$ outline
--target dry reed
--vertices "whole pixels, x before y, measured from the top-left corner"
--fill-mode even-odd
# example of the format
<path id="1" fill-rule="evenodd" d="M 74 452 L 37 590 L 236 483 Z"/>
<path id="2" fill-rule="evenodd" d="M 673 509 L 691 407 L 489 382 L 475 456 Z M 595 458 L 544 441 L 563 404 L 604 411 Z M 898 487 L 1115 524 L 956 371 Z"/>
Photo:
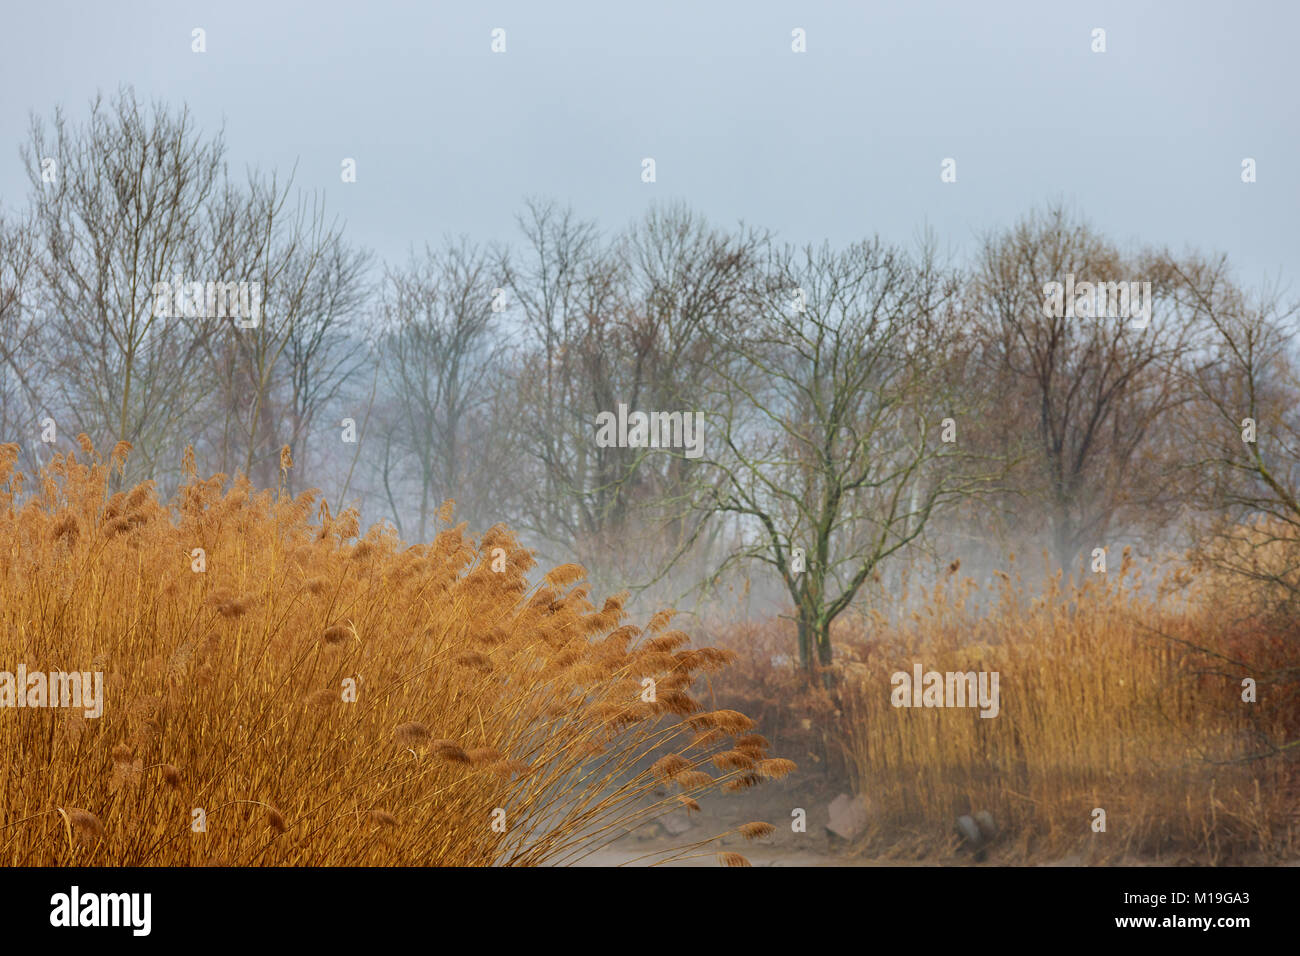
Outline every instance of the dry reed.
<path id="1" fill-rule="evenodd" d="M 105 463 L 83 436 L 81 454 L 57 455 L 25 491 L 13 446 L 0 446 L 0 668 L 104 672 L 103 715 L 94 719 L 68 708 L 0 709 L 0 865 L 518 865 L 572 862 L 649 820 L 742 778 L 742 760 L 715 776 L 698 770 L 735 747 L 752 723 L 734 711 L 708 715 L 687 693 L 697 674 L 726 663 L 717 653 L 684 650 L 685 634 L 665 631 L 670 613 L 655 614 L 645 634 L 625 623 L 624 596 L 591 603 L 578 565 L 555 568 L 538 588 L 527 581 L 534 559 L 503 526 L 471 540 L 462 526 L 444 528 L 430 543 L 408 546 L 383 526 L 361 534 L 355 510 L 333 515 L 316 493 L 257 491 L 245 477 L 199 479 L 187 451 L 184 483 L 171 503 L 159 502 L 152 482 L 113 494 L 110 487 L 127 447 Z M 690 794 L 655 796 L 664 774 L 688 779 Z M 656 699 L 642 699 L 645 676 L 664 690 Z M 504 572 L 491 568 L 497 547 L 508 555 Z"/>

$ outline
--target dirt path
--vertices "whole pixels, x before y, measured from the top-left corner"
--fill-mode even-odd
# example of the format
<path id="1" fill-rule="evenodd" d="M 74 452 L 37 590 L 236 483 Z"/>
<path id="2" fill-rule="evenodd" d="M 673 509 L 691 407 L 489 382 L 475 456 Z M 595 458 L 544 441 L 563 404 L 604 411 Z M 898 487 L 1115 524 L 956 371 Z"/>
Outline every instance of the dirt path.
<path id="1" fill-rule="evenodd" d="M 937 864 L 865 858 L 854 853 L 850 844 L 831 835 L 825 828 L 830 819 L 826 808 L 837 792 L 823 781 L 798 780 L 772 781 L 753 791 L 708 797 L 699 813 L 679 808 L 626 834 L 573 866 L 691 866 L 718 867 L 721 852 L 740 853 L 754 866 L 912 866 Z M 735 830 L 748 822 L 767 822 L 776 829 L 770 835 L 751 842 Z M 689 850 L 687 859 L 658 863 L 678 847 L 706 841 L 708 845 Z M 796 811 L 802 811 L 802 829 L 795 828 Z M 657 797 L 671 803 L 671 795 L 665 788 Z"/>
<path id="2" fill-rule="evenodd" d="M 729 848 L 741 853 L 755 866 L 816 867 L 856 867 L 921 865 L 861 858 L 839 857 L 807 852 L 793 851 L 781 848 L 750 845 L 745 848 Z M 573 865 L 586 867 L 649 866 L 653 860 L 635 860 L 646 852 L 645 848 L 632 846 L 624 847 L 620 845 L 598 852 Z M 670 866 L 720 867 L 716 852 L 706 852 L 703 856 L 664 864 Z"/>

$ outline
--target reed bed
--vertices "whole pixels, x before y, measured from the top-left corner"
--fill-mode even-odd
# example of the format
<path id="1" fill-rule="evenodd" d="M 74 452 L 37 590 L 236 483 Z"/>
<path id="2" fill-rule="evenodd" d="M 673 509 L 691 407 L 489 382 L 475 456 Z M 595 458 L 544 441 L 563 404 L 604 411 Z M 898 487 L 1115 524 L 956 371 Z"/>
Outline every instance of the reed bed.
<path id="1" fill-rule="evenodd" d="M 187 452 L 182 486 L 172 501 L 160 501 L 152 482 L 114 492 L 129 445 L 120 444 L 105 461 L 83 436 L 81 453 L 60 454 L 33 480 L 14 470 L 17 446 L 0 446 L 0 670 L 103 672 L 105 701 L 99 718 L 68 707 L 0 708 L 0 863 L 7 865 L 177 866 L 426 865 L 459 866 L 569 864 L 663 813 L 791 772 L 792 763 L 770 757 L 748 718 L 736 711 L 705 711 L 689 692 L 699 675 L 726 667 L 725 651 L 693 647 L 664 610 L 639 627 L 626 621 L 623 594 L 594 604 L 578 565 L 557 567 L 532 584 L 533 558 L 503 526 L 472 539 L 444 507 L 443 528 L 430 543 L 407 546 L 383 525 L 362 533 L 355 510 L 333 515 L 317 494 L 254 489 L 245 477 L 200 479 Z M 710 851 L 711 839 L 657 853 L 651 863 Z"/>
<path id="2" fill-rule="evenodd" d="M 1139 859 L 1207 863 L 1295 858 L 1300 852 L 1300 752 L 1290 743 L 1300 737 L 1295 622 L 1272 618 L 1263 604 L 1235 600 L 1229 582 L 1190 580 L 1187 568 L 1159 582 L 1143 581 L 1126 554 L 1123 568 L 1068 586 L 1058 578 L 1032 597 L 1020 579 L 999 570 L 995 586 L 982 588 L 956 574 L 929 593 L 923 607 L 898 620 L 876 619 L 865 627 L 870 639 L 845 640 L 840 696 L 845 716 L 844 741 L 855 787 L 868 807 L 871 826 L 860 847 L 881 855 L 950 852 L 961 846 L 953 822 L 958 815 L 988 811 L 1000 832 L 987 851 L 1003 861 L 1072 859 L 1089 864 Z M 1000 672 L 1000 714 L 983 719 L 976 708 L 893 707 L 890 674 L 911 670 L 917 661 L 929 672 Z M 1257 680 L 1257 702 L 1244 702 L 1242 680 Z M 1096 809 L 1105 810 L 1105 832 L 1093 830 Z"/>

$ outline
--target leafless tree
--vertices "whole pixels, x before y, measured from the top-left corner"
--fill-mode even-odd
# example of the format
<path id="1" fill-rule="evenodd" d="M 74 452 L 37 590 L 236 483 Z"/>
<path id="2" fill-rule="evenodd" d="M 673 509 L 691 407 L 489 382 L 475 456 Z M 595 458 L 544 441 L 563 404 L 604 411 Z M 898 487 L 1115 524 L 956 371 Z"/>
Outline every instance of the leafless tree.
<path id="1" fill-rule="evenodd" d="M 529 425 L 518 432 L 521 469 L 527 469 L 532 480 L 523 482 L 520 519 L 525 529 L 540 539 L 576 543 L 598 526 L 604 503 L 589 500 L 592 450 L 590 417 L 591 393 L 600 386 L 584 381 L 583 341 L 588 338 L 586 327 L 594 317 L 598 322 L 619 308 L 618 283 L 595 225 L 554 203 L 530 199 L 518 221 L 525 242 L 522 250 L 503 253 L 499 268 L 510 293 L 512 312 L 518 325 L 519 346 L 515 369 L 519 406 Z"/>
<path id="2" fill-rule="evenodd" d="M 500 376 L 504 346 L 493 305 L 498 287 L 493 255 L 463 240 L 448 243 L 438 250 L 428 249 L 404 269 L 388 271 L 381 306 L 383 367 L 391 398 L 387 427 L 381 429 L 386 467 L 382 469 L 390 503 L 395 504 L 392 486 L 394 458 L 408 461 L 416 476 L 419 540 L 425 540 L 431 516 L 446 499 L 456 499 L 462 516 L 485 519 L 505 464 L 493 451 L 500 444 L 488 414 Z"/>
<path id="3" fill-rule="evenodd" d="M 145 109 L 128 89 L 109 103 L 95 99 L 88 122 L 74 128 L 59 109 L 49 129 L 35 116 L 23 155 L 31 184 L 31 205 L 38 236 L 37 262 L 41 283 L 39 310 L 48 320 L 51 346 L 43 372 L 57 387 L 57 398 L 71 419 L 62 432 L 86 431 L 100 445 L 126 439 L 137 449 L 130 461 L 139 474 L 154 474 L 166 443 L 184 435 L 186 417 L 203 395 L 203 346 L 214 325 L 206 319 L 180 321 L 155 314 L 154 285 L 175 276 L 211 276 L 213 252 L 202 229 L 205 206 L 220 189 L 224 148 L 220 134 L 206 141 L 200 137 L 187 110 L 171 113 L 161 104 Z"/>
<path id="4" fill-rule="evenodd" d="M 631 351 L 624 359 L 632 371 L 621 397 L 630 407 L 688 413 L 697 410 L 710 392 L 716 366 L 725 361 L 724 349 L 748 323 L 755 290 L 764 280 L 761 268 L 770 250 L 771 236 L 742 226 L 733 231 L 717 229 L 683 204 L 653 207 L 621 237 L 616 251 L 624 265 L 628 286 Z M 680 452 L 662 450 L 638 453 L 636 490 L 643 504 L 639 512 L 661 539 L 646 542 L 660 571 L 676 567 L 684 549 L 702 539 L 701 532 L 715 530 L 707 513 L 694 508 L 694 489 L 704 477 L 701 463 Z"/>
<path id="5" fill-rule="evenodd" d="M 1180 363 L 1195 341 L 1195 329 L 1169 306 L 1169 283 L 1158 259 L 1147 256 L 1126 258 L 1059 206 L 1030 214 L 1010 230 L 986 237 L 972 282 L 970 301 L 973 319 L 983 331 L 980 353 L 991 386 L 1000 392 L 1000 410 L 1007 423 L 1003 453 L 1025 463 L 1016 478 L 1023 493 L 1014 506 L 1027 524 L 1032 522 L 1036 506 L 1047 526 L 1053 556 L 1061 568 L 1071 570 L 1082 548 L 1106 547 L 1108 532 L 1118 524 L 1129 527 L 1154 520 L 1172 503 L 1173 474 L 1165 457 L 1155 453 L 1163 435 L 1153 426 L 1187 398 L 1181 387 Z M 1103 314 L 1050 314 L 1045 305 L 1048 283 L 1065 283 L 1070 275 L 1076 283 L 1150 281 L 1153 299 L 1149 322 Z"/>
<path id="6" fill-rule="evenodd" d="M 720 567 L 720 573 L 737 562 L 758 561 L 775 568 L 795 608 L 801 663 L 811 671 L 831 664 L 830 629 L 882 563 L 915 542 L 934 513 L 978 489 L 984 477 L 966 461 L 959 442 L 943 440 L 944 418 L 960 419 L 964 398 L 949 391 L 943 333 L 956 285 L 936 267 L 928 251 L 916 261 L 873 240 L 838 251 L 826 246 L 775 250 L 749 322 L 731 332 L 707 408 L 706 461 L 717 478 L 703 488 L 703 507 L 735 519 L 739 544 Z"/>
<path id="7" fill-rule="evenodd" d="M 42 379 L 39 373 L 39 358 L 42 333 L 30 300 L 31 292 L 29 283 L 34 257 L 34 238 L 30 223 L 0 216 L 0 435 L 11 437 L 25 436 L 27 441 L 19 443 L 27 468 L 33 468 L 41 464 L 33 456 L 39 430 Z"/>
<path id="8" fill-rule="evenodd" d="M 280 447 L 288 444 L 297 459 L 320 410 L 333 401 L 366 361 L 367 352 L 358 321 L 366 301 L 369 254 L 346 243 L 339 223 L 327 220 L 321 197 L 301 197 L 291 202 L 291 180 L 281 185 L 277 177 L 251 174 L 243 187 L 229 187 L 213 209 L 211 236 L 218 272 L 229 281 L 254 283 L 261 292 L 261 316 L 254 326 L 228 317 L 222 335 L 208 341 L 207 358 L 219 385 L 221 434 L 218 440 L 223 471 L 237 465 L 263 485 L 276 483 Z"/>
<path id="9" fill-rule="evenodd" d="M 1188 312 L 1204 320 L 1209 333 L 1188 367 L 1187 377 L 1194 399 L 1181 418 L 1180 438 L 1201 515 L 1208 519 L 1196 548 L 1197 556 L 1256 589 L 1259 607 L 1282 612 L 1292 620 L 1300 600 L 1300 354 L 1296 338 L 1300 304 L 1285 302 L 1280 289 L 1268 286 L 1250 295 L 1232 281 L 1225 259 L 1170 258 L 1180 282 L 1178 296 Z"/>
<path id="10" fill-rule="evenodd" d="M 522 335 L 516 366 L 520 400 L 530 426 L 519 438 L 537 482 L 524 494 L 532 530 L 542 537 L 575 548 L 587 562 L 611 571 L 622 580 L 650 580 L 674 562 L 687 542 L 699 540 L 691 496 L 694 462 L 668 449 L 603 446 L 595 441 L 597 415 L 619 408 L 688 412 L 697 405 L 699 381 L 712 367 L 711 351 L 721 339 L 713 331 L 734 326 L 751 289 L 758 252 L 765 237 L 745 229 L 732 233 L 716 229 L 683 206 L 657 207 L 605 244 L 593 227 L 552 204 L 532 202 L 521 222 L 526 246 L 504 262 Z"/>

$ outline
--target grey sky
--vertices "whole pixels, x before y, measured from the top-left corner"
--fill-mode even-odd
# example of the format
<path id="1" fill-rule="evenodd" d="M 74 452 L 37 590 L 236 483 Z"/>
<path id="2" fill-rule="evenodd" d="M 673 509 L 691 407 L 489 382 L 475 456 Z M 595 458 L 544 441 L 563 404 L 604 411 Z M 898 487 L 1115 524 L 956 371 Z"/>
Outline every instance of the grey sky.
<path id="1" fill-rule="evenodd" d="M 772 228 L 787 239 L 843 242 L 874 233 L 905 242 L 927 225 L 956 251 L 983 229 L 1008 223 L 1034 204 L 1062 197 L 1114 238 L 1227 251 L 1248 279 L 1281 274 L 1293 287 L 1300 244 L 1300 71 L 1295 50 L 1300 4 L 1288 2 L 890 3 L 574 3 L 216 2 L 3 2 L 0 54 L 0 201 L 12 210 L 27 192 L 17 153 L 31 110 L 47 116 L 57 102 L 81 118 L 93 93 L 132 83 L 142 97 L 188 103 L 205 129 L 225 122 L 232 166 L 290 167 L 297 161 L 299 186 L 326 190 L 329 207 L 347 220 L 349 236 L 389 258 L 402 258 L 407 245 L 462 232 L 478 239 L 507 239 L 525 195 L 553 196 L 611 228 L 624 224 L 653 200 L 683 199 L 719 223 L 747 222 Z M 1240 182 L 1242 157 L 1258 160 L 1258 183 Z M 358 183 L 340 182 L 342 158 L 358 160 Z M 940 161 L 956 158 L 958 183 L 940 183 Z M 658 182 L 640 182 L 641 158 L 656 159 Z M 492 28 L 507 30 L 507 53 L 490 52 Z M 207 30 L 207 53 L 191 53 L 191 29 Z M 790 52 L 794 27 L 807 30 L 808 53 Z M 1106 29 L 1107 53 L 1090 52 L 1092 28 Z"/>

